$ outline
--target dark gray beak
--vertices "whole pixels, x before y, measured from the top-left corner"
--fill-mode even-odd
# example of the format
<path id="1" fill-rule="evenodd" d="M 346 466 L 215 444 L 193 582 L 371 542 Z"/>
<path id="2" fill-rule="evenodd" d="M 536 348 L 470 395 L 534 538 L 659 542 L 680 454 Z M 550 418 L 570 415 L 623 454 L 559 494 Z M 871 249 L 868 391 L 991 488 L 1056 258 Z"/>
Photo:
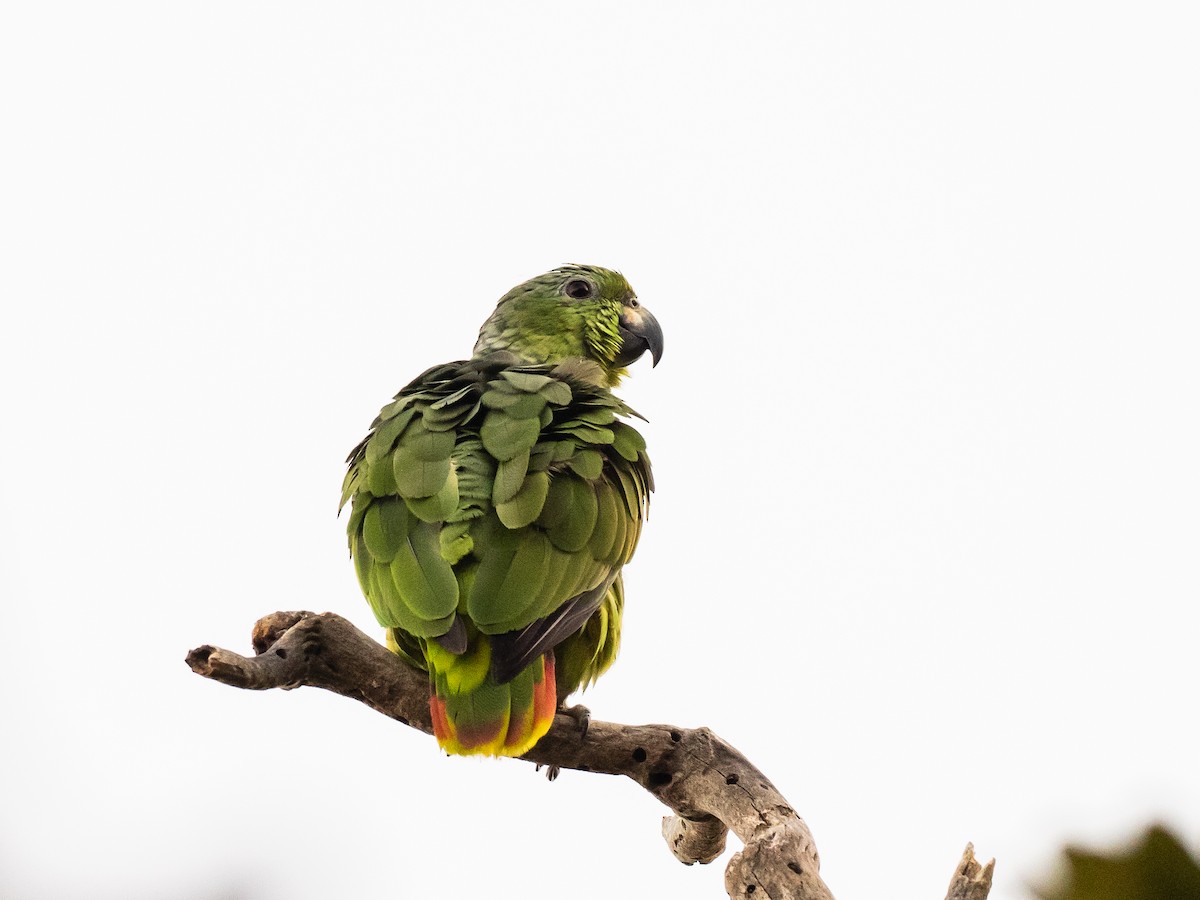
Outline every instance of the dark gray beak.
<path id="1" fill-rule="evenodd" d="M 616 365 L 624 368 L 638 359 L 648 350 L 652 357 L 653 365 L 657 365 L 662 355 L 664 341 L 662 329 L 654 316 L 643 306 L 624 308 L 619 320 L 619 332 L 622 338 L 622 345 L 615 361 Z"/>

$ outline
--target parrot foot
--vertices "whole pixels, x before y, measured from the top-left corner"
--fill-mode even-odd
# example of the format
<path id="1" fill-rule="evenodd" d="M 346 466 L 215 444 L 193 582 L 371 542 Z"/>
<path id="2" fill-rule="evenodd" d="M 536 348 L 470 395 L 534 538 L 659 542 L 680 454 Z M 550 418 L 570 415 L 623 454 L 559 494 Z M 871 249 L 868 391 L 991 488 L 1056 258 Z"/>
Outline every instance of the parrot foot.
<path id="1" fill-rule="evenodd" d="M 580 704 L 569 707 L 561 707 L 558 712 L 571 718 L 578 724 L 580 731 L 580 739 L 581 743 L 586 737 L 590 722 L 591 714 L 589 709 Z M 546 766 L 546 776 L 549 781 L 554 782 L 559 775 L 561 770 L 559 766 L 551 764 Z M 536 771 L 541 771 L 543 764 L 537 764 Z"/>
<path id="2" fill-rule="evenodd" d="M 588 708 L 580 704 L 573 705 L 575 706 L 561 708 L 559 712 L 575 720 L 580 729 L 580 741 L 586 739 L 590 723 L 591 714 Z"/>

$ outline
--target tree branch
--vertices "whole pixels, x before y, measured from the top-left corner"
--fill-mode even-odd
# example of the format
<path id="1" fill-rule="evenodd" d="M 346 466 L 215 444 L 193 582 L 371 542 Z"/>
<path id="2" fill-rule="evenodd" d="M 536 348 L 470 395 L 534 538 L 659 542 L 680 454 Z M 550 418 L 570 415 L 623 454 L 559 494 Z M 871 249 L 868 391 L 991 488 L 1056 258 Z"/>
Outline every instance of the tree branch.
<path id="1" fill-rule="evenodd" d="M 667 725 L 630 726 L 591 720 L 585 738 L 576 719 L 560 712 L 550 730 L 523 759 L 541 765 L 629 777 L 675 812 L 663 820 L 663 834 L 672 853 L 685 864 L 713 862 L 724 850 L 727 831 L 732 831 L 745 845 L 726 866 L 725 885 L 730 897 L 757 900 L 833 900 L 820 876 L 818 854 L 808 827 L 766 777 L 736 750 L 706 728 L 685 729 Z M 189 652 L 186 660 L 193 671 L 205 677 L 240 688 L 257 690 L 313 686 L 351 697 L 400 722 L 431 734 L 427 675 L 411 667 L 342 618 L 332 613 L 276 612 L 258 621 L 251 637 L 257 655 L 249 658 L 207 644 Z M 992 863 L 980 869 L 969 844 L 946 900 L 984 900 L 990 888 Z"/>
<path id="2" fill-rule="evenodd" d="M 964 851 L 961 861 L 952 878 L 947 894 L 946 900 L 985 900 L 991 888 L 994 868 L 994 859 L 981 866 L 975 857 L 973 845 L 969 842 Z"/>

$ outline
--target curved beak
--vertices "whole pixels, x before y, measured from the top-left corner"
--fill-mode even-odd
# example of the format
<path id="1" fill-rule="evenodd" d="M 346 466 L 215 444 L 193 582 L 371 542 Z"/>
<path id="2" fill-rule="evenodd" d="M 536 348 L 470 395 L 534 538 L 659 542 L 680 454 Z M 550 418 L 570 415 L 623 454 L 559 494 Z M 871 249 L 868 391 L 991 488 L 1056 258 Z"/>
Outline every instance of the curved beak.
<path id="1" fill-rule="evenodd" d="M 644 306 L 625 307 L 619 318 L 619 331 L 622 338 L 622 345 L 615 361 L 616 365 L 623 367 L 628 366 L 639 358 L 648 350 L 652 357 L 653 366 L 657 365 L 662 355 L 664 341 L 662 329 L 654 316 Z"/>

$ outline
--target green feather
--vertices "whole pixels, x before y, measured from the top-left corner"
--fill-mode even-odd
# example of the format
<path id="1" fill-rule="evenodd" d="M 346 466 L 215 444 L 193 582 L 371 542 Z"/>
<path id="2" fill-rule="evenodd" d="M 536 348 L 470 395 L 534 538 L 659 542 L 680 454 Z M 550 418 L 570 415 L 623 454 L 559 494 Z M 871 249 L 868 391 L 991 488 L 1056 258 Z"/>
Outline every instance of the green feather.
<path id="1" fill-rule="evenodd" d="M 572 401 L 572 391 L 569 385 L 565 382 L 558 380 L 551 380 L 538 391 L 549 403 L 561 407 L 566 406 Z"/>
<path id="2" fill-rule="evenodd" d="M 602 479 L 594 485 L 598 508 L 597 521 L 588 547 L 595 559 L 612 560 L 611 551 L 616 538 L 618 519 L 624 515 L 621 508 L 622 502 L 617 495 L 617 491 L 609 481 Z"/>
<path id="3" fill-rule="evenodd" d="M 570 585 L 565 587 L 565 592 L 568 597 L 573 597 L 597 586 L 604 578 L 611 567 L 600 565 L 594 560 L 586 556 L 578 557 L 581 563 L 575 567 L 576 578 Z"/>
<path id="4" fill-rule="evenodd" d="M 430 410 L 441 410 L 454 405 L 478 392 L 478 386 L 469 384 L 437 400 L 430 405 Z M 429 415 L 429 410 L 426 410 L 425 415 Z"/>
<path id="5" fill-rule="evenodd" d="M 539 394 L 523 394 L 513 403 L 506 408 L 505 412 L 514 418 L 529 419 L 543 417 L 547 407 L 547 399 Z"/>
<path id="6" fill-rule="evenodd" d="M 556 548 L 552 547 L 537 609 L 534 610 L 535 616 L 539 618 L 551 612 L 570 597 L 565 592 L 564 582 L 572 571 L 572 556 Z"/>
<path id="7" fill-rule="evenodd" d="M 387 456 L 372 462 L 365 459 L 358 465 L 365 467 L 366 475 L 366 484 L 371 493 L 377 496 L 387 496 L 397 493 L 397 489 L 394 471 L 393 460 Z"/>
<path id="8" fill-rule="evenodd" d="M 492 495 L 492 502 L 498 506 L 512 500 L 520 490 L 525 480 L 530 461 L 530 452 L 526 451 L 500 463 L 497 467 Z"/>
<path id="9" fill-rule="evenodd" d="M 365 539 L 360 535 L 351 539 L 351 555 L 354 562 L 356 573 L 361 589 L 370 602 L 369 580 L 370 572 L 374 565 L 371 554 L 366 546 Z"/>
<path id="10" fill-rule="evenodd" d="M 496 505 L 496 512 L 505 526 L 511 529 L 518 529 L 530 524 L 536 520 L 542 509 L 549 489 L 549 475 L 545 472 L 535 472 L 526 477 L 520 489 L 510 500 Z"/>
<path id="11" fill-rule="evenodd" d="M 555 480 L 563 483 L 570 495 L 567 503 L 568 515 L 562 517 L 555 527 L 548 529 L 548 535 L 553 544 L 560 549 L 569 552 L 577 552 L 586 547 L 595 530 L 598 516 L 598 503 L 595 490 L 589 483 L 565 474 L 560 476 Z"/>
<path id="12" fill-rule="evenodd" d="M 628 517 L 635 520 L 641 518 L 642 510 L 642 496 L 638 489 L 633 477 L 625 466 L 615 468 L 623 491 L 621 491 L 628 513 Z"/>
<path id="13" fill-rule="evenodd" d="M 360 536 L 362 521 L 374 498 L 369 492 L 361 491 L 355 496 L 347 526 L 348 542 L 353 556 L 356 537 Z"/>
<path id="14" fill-rule="evenodd" d="M 520 453 L 530 450 L 536 442 L 540 432 L 539 423 L 534 419 L 516 419 L 499 410 L 492 410 L 487 415 L 480 430 L 480 435 L 484 448 L 499 461 L 509 460 Z"/>
<path id="15" fill-rule="evenodd" d="M 506 410 L 522 399 L 526 395 L 501 382 L 484 393 L 481 398 L 481 404 L 489 409 Z"/>
<path id="16" fill-rule="evenodd" d="M 341 496 L 338 507 L 339 513 L 343 509 L 345 505 L 359 489 L 362 481 L 361 471 L 358 465 L 351 465 L 344 478 Z"/>
<path id="17" fill-rule="evenodd" d="M 632 558 L 636 549 L 638 541 L 640 537 L 642 523 L 640 519 L 628 522 L 625 536 L 625 540 L 621 550 L 620 560 L 624 563 L 629 562 Z"/>
<path id="18" fill-rule="evenodd" d="M 597 450 L 580 450 L 574 454 L 568 462 L 571 470 L 584 479 L 592 481 L 600 477 L 603 464 L 603 455 Z"/>
<path id="19" fill-rule="evenodd" d="M 529 667 L 522 671 L 508 683 L 510 694 L 510 705 L 513 710 L 519 710 L 532 706 L 535 683 L 533 668 Z"/>
<path id="20" fill-rule="evenodd" d="M 382 563 L 390 563 L 403 543 L 407 541 L 410 518 L 404 502 L 396 498 L 381 498 L 370 504 L 363 519 L 362 526 L 362 534 L 367 548 L 374 559 Z"/>
<path id="21" fill-rule="evenodd" d="M 611 429 L 591 425 L 581 422 L 572 426 L 555 429 L 560 433 L 573 437 L 584 443 L 611 445 L 616 437 Z"/>
<path id="22" fill-rule="evenodd" d="M 417 419 L 404 435 L 400 445 L 405 452 L 422 461 L 437 461 L 447 458 L 452 454 L 455 442 L 454 434 L 443 431 L 431 431 L 426 428 L 423 419 Z"/>
<path id="23" fill-rule="evenodd" d="M 575 418 L 580 421 L 585 423 L 602 426 L 608 425 L 614 422 L 616 417 L 616 413 L 612 408 L 606 407 L 601 407 L 577 414 Z"/>
<path id="24" fill-rule="evenodd" d="M 544 535 L 535 531 L 525 531 L 506 565 L 496 566 L 496 571 L 485 572 L 484 568 L 491 560 L 490 556 L 481 563 L 467 603 L 468 614 L 481 630 L 487 633 L 498 633 L 522 627 L 535 617 L 526 615 L 536 600 L 548 574 L 551 545 Z"/>
<path id="25" fill-rule="evenodd" d="M 458 584 L 450 565 L 441 555 L 437 528 L 425 522 L 411 522 L 406 540 L 399 548 L 391 564 L 391 576 L 406 606 L 422 620 L 437 620 L 453 614 L 458 602 Z"/>
<path id="26" fill-rule="evenodd" d="M 476 439 L 463 440 L 458 446 L 455 459 L 459 494 L 459 509 L 451 519 L 454 520 L 478 517 L 491 509 L 492 502 L 493 484 L 497 465 L 489 454 L 483 451 L 481 443 Z"/>
<path id="27" fill-rule="evenodd" d="M 405 395 L 403 392 L 390 403 L 385 406 L 381 410 L 374 423 L 374 427 L 396 416 L 399 412 L 407 407 L 415 399 L 410 395 Z"/>
<path id="28" fill-rule="evenodd" d="M 599 557 L 613 563 L 625 563 L 624 549 L 630 527 L 630 517 L 620 512 L 616 517 L 613 544 Z"/>
<path id="29" fill-rule="evenodd" d="M 470 525 L 469 521 L 446 524 L 439 532 L 439 548 L 442 556 L 452 567 L 456 564 L 468 553 L 472 550 L 474 543 L 469 531 Z M 460 597 L 462 592 L 460 583 Z"/>
<path id="30" fill-rule="evenodd" d="M 640 452 L 645 450 L 646 446 L 645 441 L 637 430 L 624 423 L 617 423 L 613 425 L 614 435 L 613 446 L 622 457 L 632 462 L 637 461 Z"/>
<path id="31" fill-rule="evenodd" d="M 416 498 L 429 497 L 442 490 L 450 474 L 451 462 L 449 457 L 433 460 L 423 460 L 403 445 L 396 449 L 393 455 L 393 469 L 397 490 L 404 497 Z"/>
<path id="32" fill-rule="evenodd" d="M 535 445 L 531 452 L 530 461 L 528 467 L 530 471 L 544 471 L 554 462 L 556 443 L 542 441 Z"/>
<path id="33" fill-rule="evenodd" d="M 555 380 L 546 375 L 509 370 L 504 370 L 500 374 L 507 382 L 522 391 L 534 394 Z"/>
<path id="34" fill-rule="evenodd" d="M 408 408 L 398 415 L 382 421 L 378 428 L 367 442 L 365 449 L 365 457 L 368 463 L 375 463 L 391 451 L 396 441 L 412 420 L 415 414 L 415 409 Z"/>
<path id="35" fill-rule="evenodd" d="M 397 589 L 388 564 L 372 563 L 369 570 L 369 581 L 367 594 L 377 618 L 381 624 L 391 627 L 401 627 L 411 632 L 418 630 L 421 626 L 420 621 L 404 603 Z"/>
<path id="36" fill-rule="evenodd" d="M 465 404 L 449 407 L 443 410 L 434 410 L 430 408 L 425 411 L 422 417 L 423 424 L 429 431 L 449 431 L 456 428 L 474 415 L 479 405 L 478 401 L 473 405 Z"/>
<path id="37" fill-rule="evenodd" d="M 563 474 L 561 474 L 550 480 L 548 492 L 541 511 L 537 520 L 537 526 L 548 532 L 553 530 L 565 520 L 571 513 L 571 502 L 573 494 L 571 482 L 575 480 Z"/>
<path id="38" fill-rule="evenodd" d="M 547 401 L 558 407 L 564 407 L 571 402 L 571 385 L 565 382 L 561 382 L 557 379 L 553 379 L 545 385 L 538 391 L 540 395 L 545 397 Z"/>
<path id="39" fill-rule="evenodd" d="M 425 498 L 405 498 L 408 507 L 414 515 L 426 522 L 435 523 L 440 523 L 447 520 L 458 508 L 459 500 L 458 479 L 452 469 L 443 486 L 435 495 Z"/>
<path id="40" fill-rule="evenodd" d="M 473 521 L 471 531 L 476 554 L 480 559 L 468 600 L 468 609 L 472 603 L 486 604 L 488 597 L 495 595 L 508 571 L 520 539 L 518 534 L 506 529 L 493 513 Z"/>

